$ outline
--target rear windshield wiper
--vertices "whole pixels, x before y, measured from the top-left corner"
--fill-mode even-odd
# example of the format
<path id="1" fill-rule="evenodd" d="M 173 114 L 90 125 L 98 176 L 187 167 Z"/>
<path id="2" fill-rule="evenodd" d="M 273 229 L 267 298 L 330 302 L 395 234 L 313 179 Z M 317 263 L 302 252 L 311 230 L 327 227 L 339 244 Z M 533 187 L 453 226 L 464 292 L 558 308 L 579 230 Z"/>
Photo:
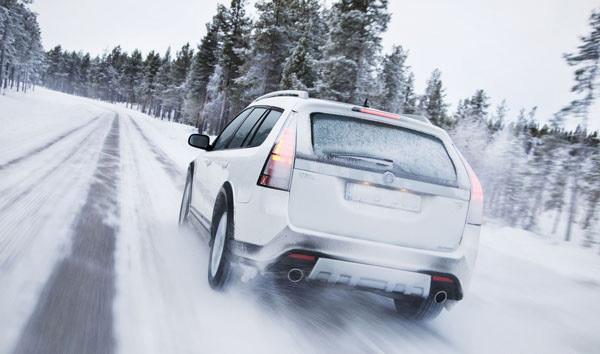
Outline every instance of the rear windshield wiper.
<path id="1" fill-rule="evenodd" d="M 343 152 L 325 152 L 325 155 L 330 158 L 341 158 L 345 159 L 362 161 L 372 163 L 384 167 L 394 167 L 394 161 L 390 159 L 386 158 L 379 157 L 367 155 Z"/>

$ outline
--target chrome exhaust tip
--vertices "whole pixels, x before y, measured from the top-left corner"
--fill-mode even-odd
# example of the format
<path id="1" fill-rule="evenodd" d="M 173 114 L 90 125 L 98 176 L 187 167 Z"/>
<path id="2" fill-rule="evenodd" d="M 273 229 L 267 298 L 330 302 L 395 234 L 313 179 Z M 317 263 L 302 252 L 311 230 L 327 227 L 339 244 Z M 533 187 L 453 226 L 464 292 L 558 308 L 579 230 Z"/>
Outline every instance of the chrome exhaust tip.
<path id="1" fill-rule="evenodd" d="M 439 304 L 444 303 L 447 299 L 447 293 L 444 291 L 440 291 L 436 293 L 434 297 L 434 301 Z"/>
<path id="2" fill-rule="evenodd" d="M 304 272 L 300 269 L 296 268 L 292 268 L 292 269 L 288 271 L 287 276 L 288 280 L 293 283 L 297 283 L 301 281 L 304 277 Z"/>

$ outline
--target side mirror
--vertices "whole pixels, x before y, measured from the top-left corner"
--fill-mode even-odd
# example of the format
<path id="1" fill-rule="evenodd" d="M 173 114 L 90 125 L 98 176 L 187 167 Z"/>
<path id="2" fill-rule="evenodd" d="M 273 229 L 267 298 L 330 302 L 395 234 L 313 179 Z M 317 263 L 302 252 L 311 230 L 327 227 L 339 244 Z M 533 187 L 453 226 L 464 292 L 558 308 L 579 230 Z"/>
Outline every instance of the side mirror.
<path id="1" fill-rule="evenodd" d="M 201 149 L 206 150 L 209 148 L 210 144 L 210 140 L 209 136 L 200 134 L 191 134 L 188 139 L 188 144 L 191 146 Z"/>

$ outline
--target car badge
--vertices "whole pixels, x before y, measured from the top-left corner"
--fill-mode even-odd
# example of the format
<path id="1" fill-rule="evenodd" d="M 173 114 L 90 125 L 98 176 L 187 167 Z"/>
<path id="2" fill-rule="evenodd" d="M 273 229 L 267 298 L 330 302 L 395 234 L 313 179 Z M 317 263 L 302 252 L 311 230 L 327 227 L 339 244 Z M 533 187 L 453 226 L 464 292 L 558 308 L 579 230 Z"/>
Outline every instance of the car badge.
<path id="1" fill-rule="evenodd" d="M 386 171 L 383 175 L 383 182 L 386 184 L 391 184 L 393 183 L 396 176 L 391 172 L 390 171 Z"/>

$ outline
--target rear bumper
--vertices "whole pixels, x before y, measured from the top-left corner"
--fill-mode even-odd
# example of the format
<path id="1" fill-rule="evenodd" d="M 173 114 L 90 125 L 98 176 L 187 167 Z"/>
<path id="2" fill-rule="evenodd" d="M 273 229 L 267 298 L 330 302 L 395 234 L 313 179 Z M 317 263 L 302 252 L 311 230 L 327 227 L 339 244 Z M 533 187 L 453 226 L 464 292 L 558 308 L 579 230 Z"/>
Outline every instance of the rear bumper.
<path id="1" fill-rule="evenodd" d="M 283 230 L 270 242 L 263 246 L 259 246 L 237 241 L 233 242 L 232 252 L 242 263 L 256 267 L 261 272 L 267 272 L 271 266 L 280 262 L 282 257 L 291 252 L 305 252 L 317 255 L 319 259 L 310 271 L 309 280 L 323 280 L 329 283 L 371 288 L 387 292 L 400 292 L 411 295 L 427 296 L 430 290 L 424 283 L 431 284 L 431 275 L 439 274 L 452 276 L 458 284 L 457 299 L 462 298 L 462 294 L 468 286 L 477 254 L 480 226 L 466 225 L 462 240 L 457 249 L 447 252 L 424 250 L 320 233 L 310 233 L 295 231 L 287 227 Z"/>
<path id="2" fill-rule="evenodd" d="M 427 297 L 430 292 L 431 276 L 427 274 L 364 264 L 337 260 L 326 258 L 320 258 L 311 270 L 307 279 L 321 281 L 330 284 L 377 290 L 389 293 L 394 293 L 412 296 Z"/>

